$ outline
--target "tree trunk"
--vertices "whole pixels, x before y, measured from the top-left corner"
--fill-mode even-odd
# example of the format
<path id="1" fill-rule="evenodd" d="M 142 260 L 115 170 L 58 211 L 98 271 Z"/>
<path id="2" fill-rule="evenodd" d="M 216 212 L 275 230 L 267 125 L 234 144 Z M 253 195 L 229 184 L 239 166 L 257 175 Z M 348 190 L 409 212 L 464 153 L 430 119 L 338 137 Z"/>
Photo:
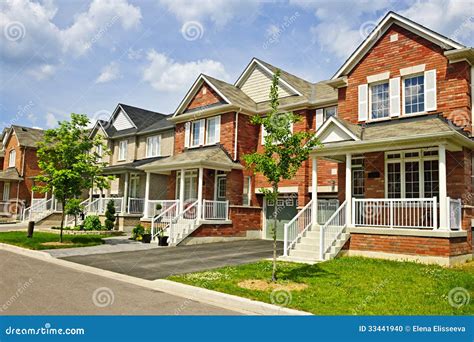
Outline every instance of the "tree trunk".
<path id="1" fill-rule="evenodd" d="M 61 203 L 62 203 L 61 221 L 60 228 L 60 241 L 62 244 L 63 240 L 63 230 L 64 226 L 65 210 L 65 203 L 66 205 L 64 198 Z"/>
<path id="2" fill-rule="evenodd" d="M 278 184 L 273 184 L 274 209 L 273 216 L 273 257 L 272 278 L 272 282 L 276 282 L 277 278 L 277 266 L 276 262 L 277 256 L 277 220 L 278 210 L 277 206 L 278 200 Z"/>

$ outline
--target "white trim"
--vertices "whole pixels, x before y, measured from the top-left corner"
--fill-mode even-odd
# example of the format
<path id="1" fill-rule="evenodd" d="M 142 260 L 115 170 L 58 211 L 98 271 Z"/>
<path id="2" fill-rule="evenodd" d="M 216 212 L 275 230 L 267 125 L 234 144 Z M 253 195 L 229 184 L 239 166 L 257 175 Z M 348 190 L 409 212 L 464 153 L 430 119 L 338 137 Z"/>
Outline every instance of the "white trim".
<path id="1" fill-rule="evenodd" d="M 367 110 L 367 117 L 365 121 L 368 122 L 375 122 L 390 119 L 391 115 L 390 114 L 390 81 L 391 80 L 388 79 L 381 81 L 370 84 L 368 84 L 368 88 L 367 95 L 368 95 L 367 104 L 368 109 Z M 372 87 L 380 85 L 384 85 L 382 84 L 388 84 L 388 115 L 383 117 L 377 118 L 373 118 L 372 115 Z M 364 120 L 359 119 L 359 121 L 363 121 Z"/>
<path id="2" fill-rule="evenodd" d="M 315 137 L 318 138 L 325 132 L 332 123 L 334 124 L 355 141 L 361 140 L 342 124 L 334 117 L 330 117 L 329 119 L 325 121 L 321 128 L 316 132 Z"/>
<path id="3" fill-rule="evenodd" d="M 123 161 L 127 160 L 128 154 L 128 139 L 123 139 L 118 141 L 118 148 L 117 161 Z M 122 143 L 125 143 L 125 148 L 123 151 L 123 157 L 121 151 L 122 150 L 121 145 L 122 147 Z"/>
<path id="4" fill-rule="evenodd" d="M 8 154 L 8 168 L 15 167 L 16 163 L 16 151 L 15 149 L 11 149 Z"/>
<path id="5" fill-rule="evenodd" d="M 417 74 L 410 74 L 406 76 L 401 78 L 401 97 L 402 95 L 401 104 L 402 109 L 401 112 L 401 116 L 406 117 L 410 117 L 418 115 L 423 115 L 427 113 L 426 106 L 426 91 L 425 87 L 426 83 L 426 78 L 423 73 L 419 73 Z M 408 79 L 418 77 L 418 76 L 422 76 L 424 77 L 423 84 L 423 96 L 424 106 L 425 110 L 423 111 L 411 113 L 406 113 L 405 110 L 405 99 L 406 101 L 405 92 L 405 80 Z"/>
<path id="6" fill-rule="evenodd" d="M 376 82 L 385 81 L 389 79 L 390 77 L 390 72 L 388 71 L 381 73 L 375 75 L 367 76 L 367 83 L 372 83 Z"/>
<path id="7" fill-rule="evenodd" d="M 237 80 L 234 84 L 236 87 L 240 88 L 248 77 L 253 68 L 254 65 L 256 64 L 266 71 L 269 75 L 274 75 L 274 72 L 273 72 L 259 61 L 255 58 L 253 58 L 244 71 Z M 280 78 L 279 81 L 280 82 L 287 87 L 292 91 L 298 95 L 303 97 L 302 93 L 297 90 L 282 78 Z"/>
<path id="8" fill-rule="evenodd" d="M 331 79 L 334 80 L 350 72 L 366 54 L 378 41 L 393 23 L 394 23 L 412 32 L 441 46 L 445 49 L 461 49 L 465 47 L 416 23 L 393 12 L 389 12 L 379 23 L 375 29 L 369 34 L 363 42 L 344 63 L 334 75 Z"/>
<path id="9" fill-rule="evenodd" d="M 405 68 L 400 69 L 400 75 L 401 77 L 408 76 L 414 74 L 423 73 L 425 70 L 426 64 L 421 64 L 419 65 L 413 66 Z"/>
<path id="10" fill-rule="evenodd" d="M 175 117 L 181 113 L 183 109 L 190 101 L 195 96 L 196 92 L 199 88 L 204 82 L 214 90 L 227 104 L 231 104 L 231 101 L 230 101 L 204 76 L 206 75 L 200 74 L 186 94 L 184 98 L 180 103 L 178 107 L 175 111 L 172 117 Z"/>
<path id="11" fill-rule="evenodd" d="M 146 158 L 161 156 L 161 134 L 157 135 L 148 136 L 146 139 L 146 154 L 145 152 Z M 149 140 L 156 138 L 157 149 L 156 154 L 153 154 L 153 145 L 151 151 L 149 149 Z"/>

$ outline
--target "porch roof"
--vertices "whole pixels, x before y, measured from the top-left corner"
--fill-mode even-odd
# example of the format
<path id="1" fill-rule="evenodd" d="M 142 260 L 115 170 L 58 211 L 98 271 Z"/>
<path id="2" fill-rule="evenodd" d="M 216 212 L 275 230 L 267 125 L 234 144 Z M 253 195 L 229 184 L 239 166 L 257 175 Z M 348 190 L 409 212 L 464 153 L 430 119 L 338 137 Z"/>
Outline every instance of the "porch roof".
<path id="1" fill-rule="evenodd" d="M 456 150 L 463 146 L 474 148 L 474 143 L 462 129 L 440 115 L 435 115 L 428 115 L 396 119 L 365 124 L 364 126 L 351 123 L 343 119 L 331 117 L 324 124 L 316 135 L 323 144 L 323 147 L 318 147 L 311 153 L 316 156 L 326 156 L 335 155 L 352 152 L 359 153 L 401 148 L 411 145 L 422 144 L 435 146 L 441 143 L 446 143 L 449 150 Z"/>
<path id="2" fill-rule="evenodd" d="M 103 174 L 110 174 L 123 173 L 129 171 L 141 172 L 142 170 L 137 167 L 142 166 L 168 157 L 164 156 L 161 156 L 159 157 L 155 157 L 138 160 L 128 163 L 114 165 L 103 168 Z"/>
<path id="3" fill-rule="evenodd" d="M 225 171 L 230 171 L 233 169 L 243 169 L 243 166 L 239 162 L 234 162 L 222 148 L 221 146 L 210 146 L 208 147 L 204 147 L 193 149 L 189 149 L 183 152 L 164 159 L 160 160 L 138 167 L 138 169 L 151 172 L 164 173 L 168 173 L 175 170 L 200 167 Z"/>
<path id="4" fill-rule="evenodd" d="M 0 181 L 19 181 L 23 180 L 22 176 L 21 178 L 16 168 L 15 168 L 12 167 L 2 171 L 0 171 Z"/>

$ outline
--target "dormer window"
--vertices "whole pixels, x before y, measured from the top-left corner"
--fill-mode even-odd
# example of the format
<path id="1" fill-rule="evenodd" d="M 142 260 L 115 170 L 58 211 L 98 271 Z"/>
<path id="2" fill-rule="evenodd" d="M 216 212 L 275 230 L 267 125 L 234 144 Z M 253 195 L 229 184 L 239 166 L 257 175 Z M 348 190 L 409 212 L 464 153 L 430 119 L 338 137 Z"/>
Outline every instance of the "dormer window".
<path id="1" fill-rule="evenodd" d="M 405 114 L 409 114 L 420 113 L 425 111 L 424 86 L 424 75 L 420 75 L 404 79 L 404 108 Z"/>
<path id="2" fill-rule="evenodd" d="M 388 117 L 390 112 L 389 95 L 389 82 L 381 83 L 370 85 L 370 116 L 371 120 L 375 120 L 384 118 Z"/>
<path id="3" fill-rule="evenodd" d="M 15 151 L 14 149 L 9 152 L 9 158 L 8 167 L 15 167 L 16 155 L 16 149 Z"/>
<path id="4" fill-rule="evenodd" d="M 118 160 L 118 161 L 122 161 L 126 160 L 127 156 L 128 142 L 127 140 L 123 140 L 119 142 Z"/>

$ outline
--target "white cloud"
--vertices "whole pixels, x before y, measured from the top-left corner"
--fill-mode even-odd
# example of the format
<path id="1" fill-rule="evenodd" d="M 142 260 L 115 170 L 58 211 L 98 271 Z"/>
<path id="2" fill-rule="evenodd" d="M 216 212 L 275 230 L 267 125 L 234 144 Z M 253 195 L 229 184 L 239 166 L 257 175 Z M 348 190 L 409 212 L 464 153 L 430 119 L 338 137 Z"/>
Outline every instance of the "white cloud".
<path id="1" fill-rule="evenodd" d="M 56 126 L 57 125 L 59 120 L 58 119 L 54 114 L 49 112 L 49 113 L 46 114 L 46 125 L 48 128 L 52 128 Z"/>
<path id="2" fill-rule="evenodd" d="M 142 58 L 143 56 L 143 49 L 136 49 L 136 50 L 130 47 L 127 51 L 127 58 L 131 60 L 137 60 Z"/>
<path id="3" fill-rule="evenodd" d="M 151 84 L 154 89 L 161 91 L 166 91 L 170 92 L 179 91 L 183 92 L 190 87 L 192 83 L 200 73 L 207 74 L 213 77 L 225 80 L 229 78 L 222 63 L 212 60 L 206 59 L 182 63 L 177 62 L 163 54 L 151 49 L 147 56 L 149 63 L 143 71 L 143 79 Z"/>
<path id="4" fill-rule="evenodd" d="M 160 0 L 160 3 L 176 16 L 179 21 L 184 22 L 189 21 L 204 20 L 208 19 L 218 26 L 221 27 L 236 18 L 245 18 L 247 19 L 257 14 L 259 5 L 258 1 L 248 0 L 202 0 L 198 1 L 192 0 Z"/>
<path id="5" fill-rule="evenodd" d="M 25 61 L 30 63 L 45 64 L 57 63 L 61 57 L 67 54 L 75 56 L 85 54 L 94 44 L 98 43 L 117 26 L 121 26 L 122 30 L 128 30 L 138 25 L 141 20 L 141 13 L 139 8 L 131 5 L 125 0 L 93 0 L 87 10 L 75 16 L 72 25 L 64 29 L 58 28 L 53 22 L 57 9 L 53 4 L 52 0 L 46 0 L 40 3 L 27 0 L 3 0 L 0 15 L 0 42 L 2 46 L 0 53 L 4 60 L 14 63 Z"/>
<path id="6" fill-rule="evenodd" d="M 107 65 L 103 68 L 102 69 L 100 74 L 96 80 L 95 83 L 105 83 L 119 78 L 120 76 L 120 68 L 118 63 L 116 62 L 111 62 L 111 63 Z"/>
<path id="7" fill-rule="evenodd" d="M 43 64 L 29 70 L 28 73 L 38 80 L 42 80 L 47 79 L 54 75 L 57 69 L 55 65 L 49 64 Z"/>

